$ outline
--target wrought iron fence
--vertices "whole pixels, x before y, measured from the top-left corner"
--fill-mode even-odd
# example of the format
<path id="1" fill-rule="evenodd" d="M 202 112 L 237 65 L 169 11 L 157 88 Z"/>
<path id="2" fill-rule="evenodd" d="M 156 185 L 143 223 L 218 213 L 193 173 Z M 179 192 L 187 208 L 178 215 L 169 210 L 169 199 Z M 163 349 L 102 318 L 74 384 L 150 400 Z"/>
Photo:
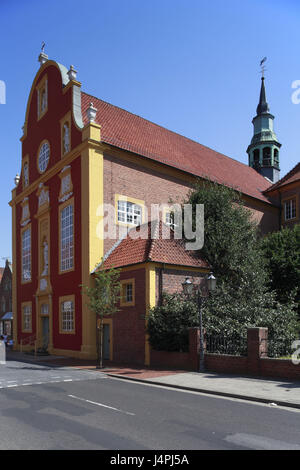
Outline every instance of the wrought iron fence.
<path id="1" fill-rule="evenodd" d="M 264 343 L 266 342 L 267 348 L 267 357 L 274 358 L 282 358 L 289 357 L 293 354 L 294 350 L 292 347 L 292 344 L 295 339 L 270 337 L 269 336 L 267 340 L 262 340 L 263 344 Z"/>
<path id="2" fill-rule="evenodd" d="M 210 335 L 206 335 L 206 353 L 224 354 L 242 356 L 247 356 L 247 338 L 240 337 L 236 336 L 226 336 Z"/>

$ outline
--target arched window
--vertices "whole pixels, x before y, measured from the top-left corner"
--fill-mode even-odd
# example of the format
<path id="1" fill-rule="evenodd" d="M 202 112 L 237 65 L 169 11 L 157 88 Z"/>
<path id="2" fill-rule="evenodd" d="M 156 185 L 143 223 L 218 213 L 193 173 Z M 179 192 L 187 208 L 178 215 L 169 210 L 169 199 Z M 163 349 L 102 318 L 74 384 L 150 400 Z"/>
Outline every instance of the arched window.
<path id="1" fill-rule="evenodd" d="M 271 164 L 271 148 L 269 147 L 265 147 L 263 150 L 263 166 L 270 166 Z"/>
<path id="2" fill-rule="evenodd" d="M 253 164 L 254 168 L 257 168 L 259 166 L 260 162 L 259 159 L 260 161 L 260 151 L 259 149 L 255 149 L 253 152 Z"/>
<path id="3" fill-rule="evenodd" d="M 278 167 L 279 165 L 279 154 L 278 149 L 274 149 L 274 165 Z"/>
<path id="4" fill-rule="evenodd" d="M 39 154 L 38 157 L 38 166 L 40 173 L 43 173 L 46 169 L 47 168 L 50 156 L 50 151 L 49 144 L 46 142 L 44 142 L 40 148 Z"/>

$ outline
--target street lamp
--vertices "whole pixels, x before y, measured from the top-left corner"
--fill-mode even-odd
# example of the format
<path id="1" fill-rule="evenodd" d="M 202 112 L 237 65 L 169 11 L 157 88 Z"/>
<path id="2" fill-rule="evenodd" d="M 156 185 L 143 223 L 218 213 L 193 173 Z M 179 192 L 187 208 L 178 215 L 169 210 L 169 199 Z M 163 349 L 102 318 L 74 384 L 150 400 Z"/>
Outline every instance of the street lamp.
<path id="1" fill-rule="evenodd" d="M 199 365 L 199 372 L 204 372 L 204 341 L 203 328 L 202 313 L 202 309 L 204 302 L 205 297 L 202 294 L 201 285 L 195 286 L 191 280 L 187 277 L 182 284 L 183 290 L 187 296 L 191 296 L 194 291 L 198 292 L 197 293 L 197 300 L 199 316 L 200 341 Z M 214 291 L 216 287 L 216 279 L 212 271 L 206 279 L 207 287 L 209 293 Z"/>

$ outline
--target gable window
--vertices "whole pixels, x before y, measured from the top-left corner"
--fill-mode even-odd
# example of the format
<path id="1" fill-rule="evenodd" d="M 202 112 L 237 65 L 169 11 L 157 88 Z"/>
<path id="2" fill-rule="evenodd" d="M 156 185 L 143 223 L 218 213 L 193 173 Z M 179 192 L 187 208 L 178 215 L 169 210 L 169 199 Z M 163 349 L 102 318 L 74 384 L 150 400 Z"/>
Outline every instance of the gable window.
<path id="1" fill-rule="evenodd" d="M 31 230 L 32 229 L 28 228 L 22 232 L 22 280 L 23 282 L 27 282 L 31 281 Z"/>
<path id="2" fill-rule="evenodd" d="M 290 220 L 296 218 L 296 198 L 294 198 L 289 200 L 284 203 L 284 208 L 285 220 Z"/>
<path id="3" fill-rule="evenodd" d="M 45 76 L 40 82 L 37 87 L 37 112 L 38 120 L 47 112 L 48 106 L 48 85 L 47 76 Z"/>
<path id="4" fill-rule="evenodd" d="M 141 206 L 134 203 L 127 201 L 121 200 L 119 201 L 118 202 L 118 221 L 123 223 L 137 226 L 141 224 L 142 220 L 142 208 Z"/>
<path id="5" fill-rule="evenodd" d="M 48 165 L 50 156 L 50 148 L 48 142 L 44 142 L 41 146 L 39 151 L 38 158 L 38 168 L 40 172 L 41 173 L 45 172 L 46 169 Z"/>
<path id="6" fill-rule="evenodd" d="M 74 263 L 73 253 L 74 245 L 73 247 L 74 237 L 74 232 L 73 209 L 73 205 L 72 203 L 63 207 L 60 211 L 60 271 L 62 272 L 67 271 L 73 269 Z"/>

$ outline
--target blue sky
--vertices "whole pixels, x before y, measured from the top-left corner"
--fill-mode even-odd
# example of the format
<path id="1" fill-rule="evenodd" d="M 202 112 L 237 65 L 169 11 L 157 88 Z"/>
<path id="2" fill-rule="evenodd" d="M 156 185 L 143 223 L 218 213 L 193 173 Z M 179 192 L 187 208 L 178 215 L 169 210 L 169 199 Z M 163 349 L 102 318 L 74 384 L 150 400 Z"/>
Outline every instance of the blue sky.
<path id="1" fill-rule="evenodd" d="M 175 131 L 247 164 L 246 149 L 252 136 L 252 122 L 258 102 L 260 84 L 259 61 L 267 55 L 266 90 L 271 113 L 275 114 L 275 131 L 281 144 L 281 177 L 299 162 L 300 144 L 300 106 L 292 103 L 292 82 L 300 79 L 299 45 L 300 41 L 300 2 L 296 0 L 87 0 L 0 0 L 0 52 L 1 56 L 0 79 L 6 83 L 6 104 L 0 104 L 1 161 L 0 200 L 2 227 L 0 238 L 0 265 L 5 265 L 2 257 L 11 256 L 11 211 L 8 205 L 15 175 L 21 168 L 21 129 L 24 123 L 26 104 L 31 85 L 39 65 L 37 61 L 42 41 L 46 42 L 45 52 L 53 59 L 67 66 L 74 64 L 84 91 Z"/>

